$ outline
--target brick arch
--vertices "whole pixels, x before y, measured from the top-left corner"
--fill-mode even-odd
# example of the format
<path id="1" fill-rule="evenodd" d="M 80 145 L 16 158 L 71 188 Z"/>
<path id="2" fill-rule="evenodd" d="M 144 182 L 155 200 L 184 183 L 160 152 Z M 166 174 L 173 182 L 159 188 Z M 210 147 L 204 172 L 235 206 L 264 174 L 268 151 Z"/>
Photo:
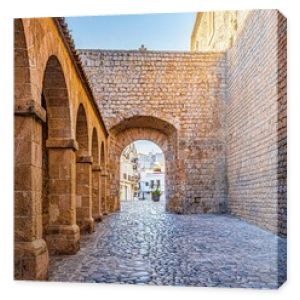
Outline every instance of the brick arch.
<path id="1" fill-rule="evenodd" d="M 148 140 L 153 142 L 161 148 L 165 156 L 166 170 L 166 176 L 165 180 L 166 184 L 166 209 L 175 212 L 181 212 L 180 203 L 182 196 L 178 187 L 182 185 L 180 181 L 179 171 L 180 167 L 178 156 L 177 133 L 177 129 L 171 124 L 161 119 L 151 116 L 135 116 L 132 118 L 126 119 L 112 128 L 110 131 L 110 168 L 112 173 L 110 203 L 110 209 L 115 210 L 120 208 L 119 190 L 120 176 L 120 157 L 122 152 L 128 145 L 137 140 Z"/>

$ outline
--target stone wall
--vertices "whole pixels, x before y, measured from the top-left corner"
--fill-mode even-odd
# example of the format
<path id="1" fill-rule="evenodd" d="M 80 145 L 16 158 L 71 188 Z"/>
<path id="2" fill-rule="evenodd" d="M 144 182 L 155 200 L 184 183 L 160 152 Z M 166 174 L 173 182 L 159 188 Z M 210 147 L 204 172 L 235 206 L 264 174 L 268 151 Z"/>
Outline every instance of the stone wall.
<path id="1" fill-rule="evenodd" d="M 233 47 L 227 53 L 227 144 L 228 188 L 228 206 L 231 213 L 279 234 L 286 235 L 286 149 L 287 145 L 286 118 L 287 101 L 286 96 L 286 20 L 277 10 L 262 10 L 260 11 L 252 11 L 247 18 L 244 28 Z"/>
<path id="2" fill-rule="evenodd" d="M 201 12 L 197 13 L 196 18 L 191 37 L 191 51 L 225 51 L 233 45 L 238 37 L 244 26 L 245 21 L 250 11 L 248 10 L 244 10 L 242 11 L 221 11 Z"/>
<path id="3" fill-rule="evenodd" d="M 15 279 L 47 279 L 49 254 L 72 254 L 80 249 L 79 215 L 75 212 L 80 206 L 87 212 L 83 217 L 93 223 L 92 212 L 92 173 L 100 183 L 100 170 L 104 176 L 107 157 L 103 150 L 107 148 L 108 134 L 88 86 L 82 75 L 78 61 L 70 48 L 69 36 L 64 33 L 65 25 L 58 18 L 29 18 L 27 19 L 15 19 L 14 24 L 14 149 L 14 246 Z M 105 185 L 98 184 L 95 189 L 99 197 L 93 199 L 98 202 L 98 215 L 105 212 L 100 210 L 100 192 L 106 196 Z M 75 174 L 78 168 L 87 170 L 87 174 Z M 100 154 L 100 146 L 92 153 L 92 146 L 103 144 Z M 100 155 L 104 157 L 101 166 L 97 165 Z M 82 123 L 81 109 L 86 117 Z M 80 181 L 82 192 L 77 188 Z M 84 135 L 84 141 L 79 137 Z"/>
<path id="4" fill-rule="evenodd" d="M 225 53 L 160 52 L 140 50 L 134 51 L 80 50 L 83 65 L 90 82 L 100 110 L 111 135 L 110 140 L 114 139 L 112 129 L 118 127 L 118 138 L 122 137 L 121 132 L 133 127 L 158 130 L 166 134 L 171 141 L 172 155 L 166 155 L 166 164 L 171 159 L 173 167 L 169 175 L 174 176 L 169 193 L 169 210 L 181 213 L 221 212 L 226 210 L 226 192 L 224 128 L 225 82 Z M 115 162 L 120 158 L 112 157 L 110 166 L 113 173 L 112 178 L 116 186 L 119 175 L 115 167 Z M 112 188 L 112 198 L 118 197 L 118 190 Z M 172 139 L 166 130 L 168 126 L 173 128 Z M 134 121 L 136 116 L 145 116 L 144 120 Z M 110 153 L 115 152 L 110 143 Z M 153 122 L 149 121 L 152 117 L 156 118 Z"/>

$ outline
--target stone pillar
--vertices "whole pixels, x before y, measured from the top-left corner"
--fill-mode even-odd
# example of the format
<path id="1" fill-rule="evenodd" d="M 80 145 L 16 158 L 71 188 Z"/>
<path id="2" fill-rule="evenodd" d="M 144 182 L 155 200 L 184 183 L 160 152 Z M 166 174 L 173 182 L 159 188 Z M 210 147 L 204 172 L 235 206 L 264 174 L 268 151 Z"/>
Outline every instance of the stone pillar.
<path id="1" fill-rule="evenodd" d="M 15 109 L 14 130 L 15 139 L 14 152 L 15 165 L 14 166 L 14 266 L 14 273 L 15 279 L 34 280 L 43 280 L 47 279 L 48 269 L 48 252 L 46 243 L 42 238 L 41 196 L 42 185 L 41 181 L 42 169 L 41 149 L 42 139 L 42 122 L 46 122 L 46 113 L 40 105 L 32 101 L 26 102 L 22 103 L 16 103 Z"/>
<path id="2" fill-rule="evenodd" d="M 92 156 L 78 156 L 76 162 L 76 213 L 77 223 L 81 231 L 86 231 L 90 233 L 94 232 L 94 220 L 92 216 L 92 164 L 93 160 Z"/>
<path id="3" fill-rule="evenodd" d="M 101 191 L 100 184 L 101 186 L 100 179 L 101 169 L 100 165 L 92 165 L 92 184 L 93 188 L 92 193 L 92 216 L 95 221 L 101 221 L 103 217 L 102 213 L 101 196 Z"/>
<path id="4" fill-rule="evenodd" d="M 107 197 L 106 188 L 106 174 L 104 170 L 101 173 L 101 195 L 102 211 L 103 215 L 107 215 L 108 213 L 106 197 Z"/>
<path id="5" fill-rule="evenodd" d="M 75 152 L 78 148 L 76 141 L 71 139 L 63 139 L 57 140 L 49 139 L 46 144 L 48 151 L 48 158 L 49 164 L 48 168 L 49 176 L 48 188 L 49 214 L 49 224 L 46 233 L 46 240 L 50 253 L 55 254 L 74 254 L 80 249 L 80 230 L 76 223 L 75 179 L 76 173 L 76 156 Z"/>

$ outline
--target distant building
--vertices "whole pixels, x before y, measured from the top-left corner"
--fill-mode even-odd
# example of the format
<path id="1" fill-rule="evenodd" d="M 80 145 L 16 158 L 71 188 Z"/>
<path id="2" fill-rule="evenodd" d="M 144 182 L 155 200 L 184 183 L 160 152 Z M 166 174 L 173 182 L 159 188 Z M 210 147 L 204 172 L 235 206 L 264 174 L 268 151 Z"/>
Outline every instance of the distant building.
<path id="1" fill-rule="evenodd" d="M 126 147 L 121 156 L 120 171 L 120 201 L 130 201 L 134 200 L 134 198 L 138 196 L 138 177 L 139 179 L 137 161 L 138 163 L 138 156 L 136 148 L 134 144 L 132 144 Z"/>
<path id="2" fill-rule="evenodd" d="M 143 154 L 139 154 L 138 157 L 139 184 L 139 191 L 138 196 L 140 200 L 151 200 L 151 195 L 154 190 L 158 188 L 161 192 L 161 200 L 165 200 L 165 169 L 164 158 L 163 153 L 150 153 L 147 155 Z"/>

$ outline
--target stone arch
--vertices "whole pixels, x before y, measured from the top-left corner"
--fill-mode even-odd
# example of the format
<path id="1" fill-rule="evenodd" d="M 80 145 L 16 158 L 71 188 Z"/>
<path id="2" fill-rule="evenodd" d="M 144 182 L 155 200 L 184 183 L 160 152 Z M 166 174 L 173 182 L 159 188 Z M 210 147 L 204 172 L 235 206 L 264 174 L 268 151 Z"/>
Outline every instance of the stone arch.
<path id="1" fill-rule="evenodd" d="M 105 162 L 105 151 L 104 142 L 101 142 L 100 158 L 100 164 L 102 168 L 106 167 L 104 166 Z"/>
<path id="2" fill-rule="evenodd" d="M 92 150 L 93 164 L 98 165 L 99 165 L 99 156 L 100 152 L 99 147 L 98 134 L 96 128 L 93 128 L 92 135 Z"/>
<path id="3" fill-rule="evenodd" d="M 101 176 L 100 183 L 100 187 L 101 185 L 100 192 L 101 202 L 102 214 L 105 215 L 108 213 L 107 208 L 107 198 L 106 200 L 107 195 L 106 190 L 107 182 L 106 165 L 105 167 L 106 156 L 104 143 L 103 141 L 101 142 L 100 157 Z"/>
<path id="4" fill-rule="evenodd" d="M 99 147 L 98 134 L 96 128 L 93 128 L 92 137 L 92 156 L 93 160 L 92 171 L 92 216 L 95 221 L 99 221 L 102 220 L 101 196 L 100 185 L 100 180 L 101 168 L 99 162 L 99 155 L 100 151 Z"/>
<path id="5" fill-rule="evenodd" d="M 71 167 L 74 163 L 73 158 L 69 156 L 70 161 L 57 159 L 66 155 L 66 144 L 70 144 L 71 138 L 71 128 L 70 105 L 64 74 L 60 63 L 57 57 L 53 55 L 48 58 L 44 72 L 42 85 L 41 106 L 46 112 L 46 121 L 42 125 L 42 211 L 42 226 L 43 238 L 46 239 L 51 254 L 59 252 L 56 245 L 56 239 L 53 232 L 51 234 L 51 227 L 61 224 L 72 223 L 72 220 L 66 220 L 66 216 L 61 207 L 63 207 L 62 202 L 64 192 L 63 187 L 67 187 L 70 194 L 67 201 L 72 202 L 71 190 L 73 185 L 71 176 L 66 176 L 60 174 L 60 170 Z M 69 166 L 64 165 L 67 163 Z M 59 189 L 58 186 L 62 187 Z"/>
<path id="6" fill-rule="evenodd" d="M 42 94 L 45 99 L 45 103 L 47 112 L 47 116 L 48 130 L 49 139 L 71 139 L 71 123 L 70 106 L 67 88 L 65 78 L 60 62 L 56 56 L 52 55 L 48 59 L 44 73 Z"/>
<path id="7" fill-rule="evenodd" d="M 79 230 L 75 223 L 75 184 L 74 180 L 75 172 L 75 151 L 77 147 L 76 143 L 72 137 L 71 115 L 70 110 L 71 106 L 64 73 L 61 65 L 58 59 L 55 55 L 51 55 L 48 59 L 44 70 L 42 88 L 41 101 L 41 105 L 46 112 L 46 122 L 43 123 L 42 130 L 42 216 L 43 236 L 46 240 L 50 253 L 57 254 L 67 254 L 76 253 L 79 248 Z"/>
<path id="8" fill-rule="evenodd" d="M 154 142 L 161 148 L 164 153 L 166 166 L 166 209 L 175 212 L 181 212 L 181 207 L 180 202 L 183 196 L 179 188 L 180 184 L 180 166 L 178 157 L 177 134 L 177 129 L 170 123 L 158 118 L 151 116 L 136 116 L 124 120 L 112 128 L 110 130 L 110 166 L 112 174 L 110 202 L 110 209 L 115 210 L 120 209 L 119 193 L 120 169 L 120 157 L 122 152 L 128 145 L 137 140 L 148 140 Z"/>
<path id="9" fill-rule="evenodd" d="M 88 156 L 89 152 L 89 143 L 88 128 L 88 124 L 86 111 L 82 103 L 78 107 L 76 117 L 76 140 L 78 144 L 78 146 L 77 157 L 82 156 Z"/>
<path id="10" fill-rule="evenodd" d="M 42 280 L 47 278 L 48 264 L 48 250 L 45 241 L 42 237 L 41 222 L 36 221 L 41 219 L 40 209 L 41 203 L 41 162 L 40 158 L 41 148 L 41 121 L 45 121 L 45 113 L 39 109 L 33 100 L 31 88 L 31 77 L 27 43 L 22 19 L 14 19 L 14 99 L 15 103 L 14 133 L 15 137 L 14 152 L 15 158 L 14 171 L 15 175 L 14 194 L 14 231 L 15 249 L 14 262 L 15 266 L 14 270 L 16 279 L 26 279 L 30 280 L 35 279 Z"/>
<path id="11" fill-rule="evenodd" d="M 93 157 L 89 153 L 89 143 L 88 120 L 85 108 L 82 104 L 80 104 L 77 111 L 76 120 L 76 140 L 78 145 L 78 149 L 76 153 L 76 221 L 78 226 L 80 227 L 81 231 L 87 231 L 91 233 L 94 229 L 94 221 L 92 217 L 92 169 Z"/>
<path id="12" fill-rule="evenodd" d="M 29 61 L 28 52 L 25 33 L 22 19 L 14 19 L 14 98 L 17 105 L 21 105 L 20 101 L 25 102 L 32 100 L 31 87 L 30 65 Z"/>

